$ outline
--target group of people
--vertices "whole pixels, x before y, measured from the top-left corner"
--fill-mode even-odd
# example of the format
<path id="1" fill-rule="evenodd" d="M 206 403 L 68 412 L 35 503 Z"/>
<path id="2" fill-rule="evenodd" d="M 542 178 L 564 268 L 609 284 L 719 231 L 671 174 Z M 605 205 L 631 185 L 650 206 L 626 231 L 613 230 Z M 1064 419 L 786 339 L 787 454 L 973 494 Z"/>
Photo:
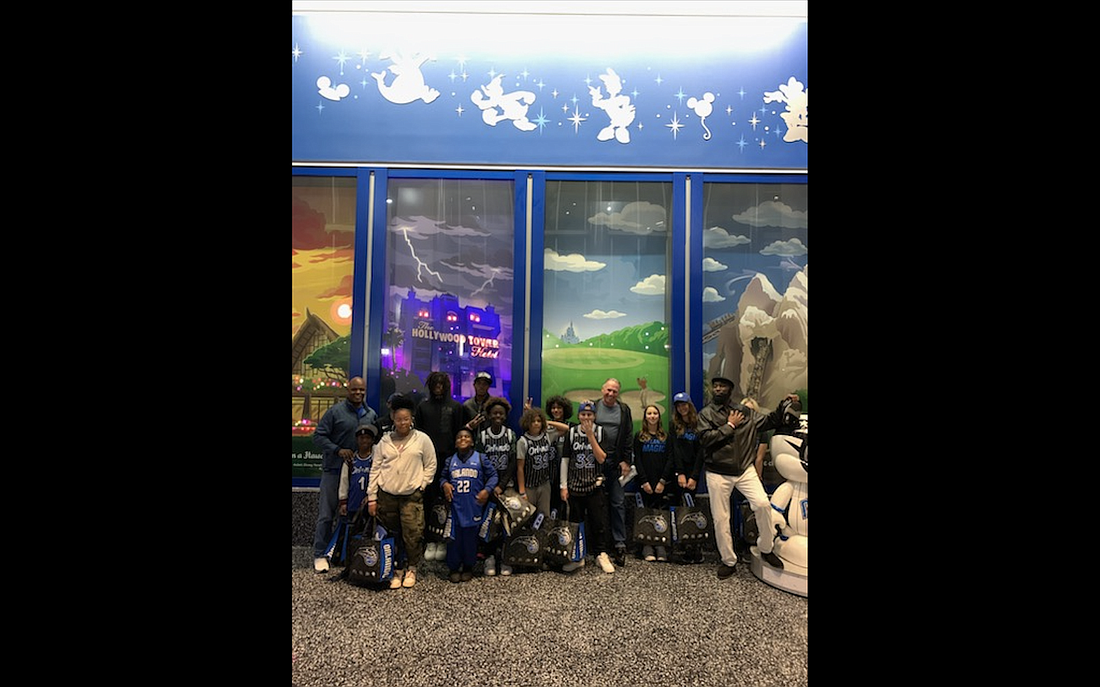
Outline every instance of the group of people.
<path id="1" fill-rule="evenodd" d="M 600 400 L 581 402 L 574 423 L 572 402 L 559 394 L 546 399 L 546 412 L 527 401 L 519 421 L 519 434 L 506 423 L 512 409 L 508 399 L 487 393 L 493 378 L 485 371 L 474 377 L 475 394 L 462 404 L 452 397 L 449 374 L 433 371 L 425 383 L 430 395 L 419 403 L 396 393 L 388 399 L 389 413 L 381 419 L 365 402 L 365 382 L 360 376 L 349 380 L 347 400 L 330 407 L 318 424 L 313 440 L 323 454 L 318 516 L 313 545 L 315 571 L 328 571 L 325 553 L 337 516 L 350 517 L 362 508 L 400 542 L 391 588 L 414 586 L 420 560 L 445 560 L 451 582 L 469 581 L 478 562 L 487 576 L 512 574 L 503 557 L 504 536 L 482 537 L 489 500 L 499 503 L 506 490 L 515 491 L 543 514 L 567 512 L 569 521 L 585 523 L 588 552 L 606 574 L 626 565 L 628 550 L 624 486 L 632 471 L 645 508 L 664 508 L 678 504 L 684 494 L 694 495 L 705 475 L 720 562 L 717 574 L 722 579 L 733 574 L 737 562 L 730 517 L 730 499 L 736 488 L 750 504 L 761 526 L 757 547 L 763 560 L 780 569 L 783 563 L 772 551 L 771 505 L 756 466 L 759 433 L 791 424 L 792 393 L 772 413 L 762 414 L 749 399 L 733 403 L 734 382 L 721 377 L 712 378 L 712 402 L 699 411 L 686 393 L 675 394 L 667 431 L 660 406 L 646 404 L 639 433 L 634 434 L 631 407 L 620 400 L 621 383 L 613 377 L 603 382 Z M 445 503 L 450 529 L 446 534 L 426 524 L 425 511 Z M 636 551 L 644 561 L 668 561 L 666 547 L 644 545 Z M 699 545 L 685 546 L 684 562 L 702 562 Z M 585 566 L 583 558 L 561 567 L 567 573 Z"/>

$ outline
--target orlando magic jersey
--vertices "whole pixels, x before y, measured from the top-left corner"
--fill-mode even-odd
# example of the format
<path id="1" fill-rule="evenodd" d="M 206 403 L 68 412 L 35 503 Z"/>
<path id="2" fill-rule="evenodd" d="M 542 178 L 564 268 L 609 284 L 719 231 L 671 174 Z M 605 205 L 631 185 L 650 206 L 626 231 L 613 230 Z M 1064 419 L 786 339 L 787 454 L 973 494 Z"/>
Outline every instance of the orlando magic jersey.
<path id="1" fill-rule="evenodd" d="M 563 460 L 567 460 L 567 481 L 566 486 L 570 492 L 579 495 L 588 494 L 597 487 L 597 479 L 602 475 L 602 468 L 598 463 L 584 431 L 578 426 L 571 426 L 566 439 Z M 602 426 L 596 425 L 593 430 L 597 443 L 603 440 Z"/>
<path id="2" fill-rule="evenodd" d="M 483 489 L 493 490 L 497 482 L 496 472 L 491 462 L 481 452 L 473 451 L 464 462 L 456 453 L 449 458 L 442 471 L 441 482 L 446 481 L 450 482 L 454 488 L 451 506 L 454 519 L 458 527 L 475 527 L 481 524 L 485 506 L 477 504 L 476 495 Z"/>
<path id="3" fill-rule="evenodd" d="M 369 455 L 364 459 L 356 452 L 349 475 L 347 499 L 347 509 L 349 513 L 358 511 L 363 500 L 366 495 L 370 472 L 373 460 L 373 454 Z"/>
<path id="4" fill-rule="evenodd" d="M 514 488 L 514 476 L 516 441 L 516 435 L 510 427 L 502 426 L 499 430 L 495 430 L 491 427 L 481 430 L 478 434 L 479 443 L 478 447 L 495 467 L 501 489 Z"/>
<path id="5" fill-rule="evenodd" d="M 545 432 L 538 437 L 533 437 L 525 433 L 522 438 L 526 448 L 526 455 L 522 456 L 525 460 L 524 467 L 525 485 L 528 489 L 538 487 L 549 480 L 551 464 L 555 455 L 555 448 Z"/>

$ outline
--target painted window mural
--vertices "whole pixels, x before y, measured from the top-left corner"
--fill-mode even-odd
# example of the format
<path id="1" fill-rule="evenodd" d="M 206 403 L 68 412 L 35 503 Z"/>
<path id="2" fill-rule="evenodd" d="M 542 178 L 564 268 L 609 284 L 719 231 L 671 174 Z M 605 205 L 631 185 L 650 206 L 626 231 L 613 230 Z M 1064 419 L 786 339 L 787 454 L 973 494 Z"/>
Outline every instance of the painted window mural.
<path id="1" fill-rule="evenodd" d="M 294 435 L 310 435 L 315 424 L 330 406 L 346 397 L 346 386 L 350 358 L 350 337 L 352 318 L 353 249 L 355 232 L 356 182 L 354 177 L 294 176 L 292 182 L 292 430 Z"/>
<path id="2" fill-rule="evenodd" d="M 643 403 L 657 403 L 665 411 L 674 392 L 669 390 L 668 264 L 673 206 L 671 182 L 547 181 L 546 189 L 542 363 L 542 400 L 560 394 L 574 402 L 599 398 L 601 385 L 609 376 L 620 380 L 622 401 L 630 405 L 636 428 L 640 425 Z"/>
<path id="3" fill-rule="evenodd" d="M 703 291 L 703 351 L 706 382 L 718 374 L 736 383 L 735 397 L 751 396 L 762 406 L 772 410 L 786 393 L 799 392 L 808 413 L 807 373 L 808 337 L 808 234 L 807 185 L 800 184 L 708 183 L 704 188 Z M 709 383 L 705 386 L 709 401 Z"/>
<path id="4" fill-rule="evenodd" d="M 449 373 L 453 397 L 462 400 L 474 394 L 473 379 L 478 372 L 487 371 L 493 376 L 490 394 L 509 396 L 511 383 L 514 234 L 514 183 L 510 180 L 456 179 L 389 179 L 388 207 L 385 322 L 381 363 L 383 376 L 390 375 L 395 392 L 420 396 L 427 394 L 423 384 L 433 370 Z"/>

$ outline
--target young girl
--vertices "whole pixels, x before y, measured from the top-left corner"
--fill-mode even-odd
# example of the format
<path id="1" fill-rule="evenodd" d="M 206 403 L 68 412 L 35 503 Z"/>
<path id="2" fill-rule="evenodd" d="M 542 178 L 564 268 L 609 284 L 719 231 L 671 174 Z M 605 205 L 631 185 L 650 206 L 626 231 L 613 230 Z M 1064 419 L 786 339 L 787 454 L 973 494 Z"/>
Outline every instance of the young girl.
<path id="1" fill-rule="evenodd" d="M 512 411 L 510 403 L 502 397 L 491 397 L 486 401 L 485 410 L 489 419 L 489 425 L 478 432 L 475 445 L 495 467 L 498 479 L 497 483 L 492 492 L 498 501 L 504 489 L 515 488 L 516 462 L 516 434 L 506 423 L 508 414 Z M 484 543 L 481 548 L 485 556 L 484 575 L 495 576 L 497 559 L 501 554 L 503 537 L 494 542 Z M 500 563 L 500 574 L 505 577 L 512 573 L 511 566 Z"/>
<path id="2" fill-rule="evenodd" d="M 634 458 L 637 471 L 637 482 L 645 508 L 665 509 L 670 505 L 669 494 L 673 487 L 674 467 L 670 443 L 662 425 L 660 409 L 654 405 L 645 406 L 641 429 L 634 439 Z M 667 552 L 665 546 L 656 546 L 656 553 L 653 546 L 645 545 L 641 551 L 645 561 L 667 561 Z"/>
<path id="3" fill-rule="evenodd" d="M 555 454 L 555 449 L 547 433 L 546 417 L 540 408 L 532 407 L 525 410 L 520 419 L 520 427 L 525 433 L 518 438 L 516 448 L 517 467 L 516 478 L 519 493 L 527 497 L 528 501 L 544 514 L 549 514 L 551 497 L 550 490 L 551 461 Z"/>
<path id="4" fill-rule="evenodd" d="M 560 480 L 560 468 L 564 447 L 565 436 L 570 426 L 576 423 L 568 422 L 573 412 L 572 403 L 562 395 L 553 395 L 546 401 L 547 431 L 548 437 L 555 448 L 555 454 L 551 464 L 551 508 L 561 513 L 563 509 L 563 503 L 560 496 L 560 491 L 563 484 Z"/>
<path id="5" fill-rule="evenodd" d="M 672 443 L 674 470 L 681 493 L 689 493 L 694 498 L 701 478 L 704 461 L 703 448 L 699 440 L 697 426 L 698 418 L 696 409 L 689 395 L 683 391 L 674 395 L 674 410 L 670 423 Z M 684 552 L 684 561 L 691 563 L 702 562 L 702 553 L 698 544 L 686 544 Z"/>
<path id="6" fill-rule="evenodd" d="M 614 568 L 608 556 L 609 541 L 608 508 L 605 490 L 601 487 L 603 468 L 607 455 L 599 443 L 602 436 L 602 428 L 595 424 L 595 406 L 590 400 L 580 404 L 578 415 L 579 424 L 569 429 L 566 436 L 560 471 L 561 477 L 561 499 L 569 503 L 569 519 L 573 522 L 584 522 L 589 551 L 598 552 L 597 561 L 605 573 L 614 573 Z M 585 565 L 584 559 L 563 565 L 563 572 L 570 572 Z"/>
<path id="7" fill-rule="evenodd" d="M 456 452 L 445 462 L 439 484 L 446 501 L 450 504 L 453 540 L 447 545 L 446 564 L 450 571 L 449 580 L 454 583 L 470 580 L 477 558 L 478 532 L 489 496 L 495 487 L 498 479 L 495 468 L 485 455 L 475 450 L 472 431 L 462 427 L 457 433 L 455 439 Z"/>

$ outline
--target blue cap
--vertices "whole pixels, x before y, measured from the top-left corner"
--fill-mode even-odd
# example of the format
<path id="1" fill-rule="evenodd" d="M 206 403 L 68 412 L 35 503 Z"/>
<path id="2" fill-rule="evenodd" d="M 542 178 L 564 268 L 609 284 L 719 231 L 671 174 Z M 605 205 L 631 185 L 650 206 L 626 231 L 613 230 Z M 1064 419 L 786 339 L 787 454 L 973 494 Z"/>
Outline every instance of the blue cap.
<path id="1" fill-rule="evenodd" d="M 585 401 L 580 404 L 578 409 L 578 413 L 587 411 L 595 413 L 595 405 L 590 401 Z"/>
<path id="2" fill-rule="evenodd" d="M 692 402 L 690 396 L 685 392 L 680 392 L 675 395 L 673 399 L 674 403 L 681 402 Z"/>

